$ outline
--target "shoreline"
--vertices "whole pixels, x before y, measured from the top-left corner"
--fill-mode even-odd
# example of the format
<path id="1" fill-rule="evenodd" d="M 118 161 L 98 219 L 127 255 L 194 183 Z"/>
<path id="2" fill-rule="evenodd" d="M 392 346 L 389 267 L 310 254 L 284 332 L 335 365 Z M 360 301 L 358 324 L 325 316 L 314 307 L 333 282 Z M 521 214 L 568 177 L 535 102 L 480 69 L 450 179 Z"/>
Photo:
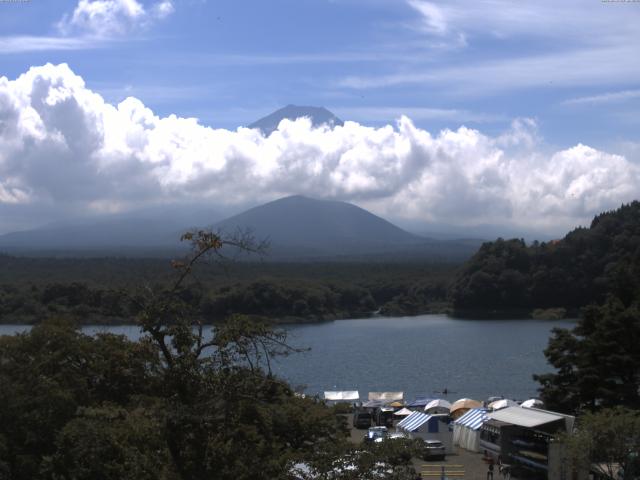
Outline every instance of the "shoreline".
<path id="1" fill-rule="evenodd" d="M 291 317 L 286 317 L 278 319 L 261 318 L 276 327 L 298 325 L 317 325 L 343 321 L 366 320 L 386 320 L 391 318 L 402 319 L 413 319 L 418 317 L 443 316 L 452 320 L 483 322 L 498 321 L 515 321 L 519 322 L 536 321 L 578 321 L 579 315 L 558 318 L 548 317 L 519 316 L 503 314 L 493 316 L 485 315 L 458 315 L 451 312 L 430 312 L 414 314 L 402 314 L 388 315 L 372 312 L 368 315 L 336 315 L 329 318 L 315 319 Z M 109 322 L 76 322 L 79 328 L 135 327 L 139 325 L 132 319 L 123 319 L 119 321 Z M 31 327 L 38 325 L 42 321 L 30 322 L 0 321 L 0 326 Z M 214 326 L 224 324 L 223 320 L 203 322 L 203 326 Z M 192 323 L 194 327 L 199 324 Z"/>

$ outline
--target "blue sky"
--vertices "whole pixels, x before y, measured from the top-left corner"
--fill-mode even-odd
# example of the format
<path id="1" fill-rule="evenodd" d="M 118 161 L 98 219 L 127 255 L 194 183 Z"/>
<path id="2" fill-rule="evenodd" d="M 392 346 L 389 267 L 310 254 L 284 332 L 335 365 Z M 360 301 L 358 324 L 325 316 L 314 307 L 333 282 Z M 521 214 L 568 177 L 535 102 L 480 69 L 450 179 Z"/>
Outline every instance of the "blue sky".
<path id="1" fill-rule="evenodd" d="M 574 167 L 565 166 L 570 181 L 545 179 L 560 204 L 565 195 L 582 195 L 580 204 L 571 211 L 552 205 L 535 215 L 534 222 L 543 229 L 559 229 L 582 222 L 592 214 L 638 196 L 633 188 L 607 183 L 634 176 L 640 156 L 640 64 L 640 3 L 591 0 L 516 2 L 506 0 L 429 2 L 421 0 L 61 0 L 0 3 L 0 75 L 13 82 L 35 66 L 67 64 L 70 72 L 57 73 L 64 83 L 73 76 L 84 80 L 84 90 L 98 94 L 113 107 L 132 96 L 160 119 L 197 117 L 199 126 L 233 131 L 288 103 L 325 106 L 342 118 L 366 126 L 399 128 L 396 122 L 404 114 L 420 132 L 426 132 L 448 145 L 441 131 L 469 127 L 477 136 L 473 142 L 492 144 L 477 153 L 493 160 L 505 190 L 497 191 L 485 170 L 459 187 L 474 190 L 480 178 L 484 193 L 468 198 L 473 206 L 511 195 L 506 205 L 490 208 L 477 221 L 520 225 L 522 214 L 540 203 L 537 187 L 516 185 L 518 177 L 538 162 L 548 162 L 546 176 L 564 156 L 582 155 Z M 416 222 L 443 222 L 455 214 L 463 226 L 478 216 L 465 216 L 468 206 L 450 210 L 447 188 L 413 206 L 410 198 L 432 181 L 445 181 L 440 169 L 413 171 L 423 183 L 387 185 L 359 163 L 347 175 L 324 163 L 329 177 L 350 180 L 342 185 L 323 183 L 310 193 L 358 203 L 390 217 Z M 32 184 L 26 172 L 8 168 L 7 153 L 0 179 L 0 208 L 26 218 L 26 210 L 76 213 L 89 203 L 111 211 L 159 201 L 159 196 L 124 200 L 112 191 L 99 198 L 78 198 L 79 204 L 57 197 L 52 186 Z M 230 201 L 238 206 L 296 192 L 281 178 L 257 196 Z M 587 146 L 604 158 L 602 174 L 591 174 L 596 161 L 578 147 Z M 448 154 L 467 172 L 476 167 L 456 149 Z M 194 164 L 187 147 L 173 162 Z M 516 198 L 523 187 L 532 204 L 519 205 Z M 611 169 L 606 156 L 618 156 L 626 162 Z M 101 185 L 102 171 L 92 166 L 92 180 Z M 499 155 L 513 160 L 511 165 L 497 164 Z M 160 160 L 147 151 L 144 158 L 157 164 Z M 217 191 L 201 193 L 200 199 L 221 194 Z M 200 134 L 193 130 L 188 134 L 190 144 Z M 155 176 L 154 181 L 164 189 L 167 182 Z M 98 154 L 92 151 L 86 160 L 95 162 Z M 144 154 L 131 153 L 139 163 Z"/>
<path id="2" fill-rule="evenodd" d="M 196 116 L 208 125 L 231 128 L 248 123 L 288 103 L 326 106 L 342 117 L 376 125 L 394 121 L 400 113 L 408 113 L 418 126 L 433 129 L 463 125 L 480 126 L 487 131 L 498 131 L 516 117 L 536 117 L 543 137 L 562 146 L 584 141 L 603 148 L 635 136 L 640 126 L 640 38 L 633 30 L 640 22 L 640 4 L 593 1 L 565 2 L 470 2 L 446 2 L 438 3 L 373 0 L 174 1 L 174 12 L 163 19 L 106 39 L 89 39 L 77 50 L 20 51 L 1 56 L 3 74 L 13 78 L 35 65 L 66 62 L 95 91 L 116 102 L 132 94 L 161 115 Z M 84 29 L 63 36 L 55 24 L 75 9 L 77 2 L 32 0 L 28 3 L 2 4 L 0 26 L 4 39 L 21 36 L 78 39 L 93 33 Z M 432 6 L 432 12 L 420 10 L 419 4 Z M 30 39 L 23 39 L 26 50 Z"/>

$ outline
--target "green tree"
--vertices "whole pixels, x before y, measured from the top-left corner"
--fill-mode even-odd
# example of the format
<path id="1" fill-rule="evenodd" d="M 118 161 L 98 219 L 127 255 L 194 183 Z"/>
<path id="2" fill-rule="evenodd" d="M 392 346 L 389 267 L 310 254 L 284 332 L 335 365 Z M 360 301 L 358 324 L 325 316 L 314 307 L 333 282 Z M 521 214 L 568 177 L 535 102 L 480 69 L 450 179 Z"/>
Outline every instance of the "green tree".
<path id="1" fill-rule="evenodd" d="M 35 326 L 30 332 L 17 335 L 0 337 L 0 463 L 7 464 L 11 479 L 36 479 L 44 458 L 54 453 L 57 435 L 73 419 L 80 408 L 105 402 L 127 405 L 135 396 L 151 394 L 154 388 L 154 374 L 158 359 L 145 343 L 130 342 L 123 337 L 108 335 L 89 336 L 81 334 L 71 322 L 63 320 L 50 320 Z"/>
<path id="2" fill-rule="evenodd" d="M 124 337 L 105 334 L 91 336 L 81 333 L 73 323 L 64 320 L 46 321 L 24 334 L 0 338 L 0 478 L 12 480 L 35 479 L 60 480 L 157 478 L 161 480 L 248 479 L 290 479 L 295 464 L 326 465 L 327 478 L 370 478 L 374 471 L 382 478 L 411 479 L 407 452 L 397 447 L 380 463 L 349 445 L 343 418 L 314 398 L 298 398 L 286 382 L 272 374 L 272 359 L 300 351 L 288 345 L 285 333 L 255 319 L 232 315 L 224 325 L 206 326 L 197 312 L 198 285 L 193 278 L 193 269 L 208 255 L 219 259 L 235 250 L 261 250 L 246 237 L 225 238 L 203 231 L 186 234 L 184 239 L 192 242 L 193 252 L 183 261 L 174 263 L 176 278 L 169 286 L 130 295 L 144 336 L 134 343 Z M 347 466 L 357 459 L 358 477 Z"/>
<path id="3" fill-rule="evenodd" d="M 193 305 L 182 295 L 195 265 L 209 255 L 220 258 L 223 251 L 233 248 L 245 251 L 260 251 L 260 246 L 255 244 L 247 237 L 223 238 L 211 232 L 198 231 L 184 235 L 184 239 L 192 243 L 193 253 L 183 261 L 174 263 L 178 278 L 169 288 L 148 296 L 140 306 L 139 323 L 161 358 L 159 395 L 162 401 L 163 417 L 163 436 L 174 472 L 182 479 L 225 479 L 288 478 L 288 465 L 296 458 L 312 456 L 326 444 L 345 445 L 345 435 L 333 413 L 315 400 L 297 398 L 289 386 L 271 373 L 272 357 L 297 352 L 286 343 L 286 335 L 263 323 L 233 315 L 224 325 L 206 328 L 194 313 Z"/>
<path id="4" fill-rule="evenodd" d="M 601 475 L 612 480 L 623 479 L 632 479 L 640 477 L 640 412 L 619 407 L 612 409 L 605 409 L 595 413 L 588 413 L 580 417 L 578 427 L 573 434 L 565 436 L 563 440 L 567 448 L 568 460 L 574 465 L 585 471 L 594 470 Z"/>
<path id="5" fill-rule="evenodd" d="M 45 458 L 41 470 L 43 477 L 57 480 L 69 478 L 76 480 L 153 480 L 173 477 L 168 468 L 168 453 L 162 439 L 162 428 L 152 406 L 130 410 L 121 407 L 104 406 L 81 409 L 73 419 L 67 423 L 57 436 L 55 453 L 49 457 Z"/>
<path id="6" fill-rule="evenodd" d="M 616 298 L 611 298 L 602 307 L 593 306 L 586 309 L 583 317 L 572 331 L 564 329 L 555 329 L 545 353 L 547 360 L 557 369 L 554 373 L 533 376 L 541 384 L 540 391 L 542 397 L 550 408 L 572 413 L 620 405 L 636 409 L 640 408 L 640 311 L 636 303 L 628 306 Z"/>

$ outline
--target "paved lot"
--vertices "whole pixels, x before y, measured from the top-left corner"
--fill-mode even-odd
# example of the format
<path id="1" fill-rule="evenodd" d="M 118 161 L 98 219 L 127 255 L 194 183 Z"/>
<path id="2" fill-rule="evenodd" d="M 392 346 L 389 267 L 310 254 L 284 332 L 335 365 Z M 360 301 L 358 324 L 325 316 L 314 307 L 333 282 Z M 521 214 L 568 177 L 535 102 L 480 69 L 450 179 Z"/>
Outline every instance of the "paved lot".
<path id="1" fill-rule="evenodd" d="M 451 471 L 452 475 L 447 475 L 447 478 L 455 479 L 476 480 L 487 480 L 488 465 L 482 459 L 482 455 L 477 453 L 469 452 L 454 446 L 456 453 L 451 455 L 447 455 L 444 461 L 435 461 L 427 462 L 417 459 L 413 460 L 416 471 L 421 474 L 423 478 L 438 480 L 441 476 L 428 475 L 427 473 L 434 473 L 441 472 L 443 465 L 446 473 Z M 495 467 L 494 472 L 494 480 L 503 480 Z"/>
<path id="2" fill-rule="evenodd" d="M 455 446 L 455 453 L 451 455 L 447 455 L 444 461 L 437 460 L 431 461 L 425 461 L 421 459 L 414 458 L 413 463 L 416 470 L 425 480 L 429 479 L 438 480 L 442 477 L 431 474 L 441 472 L 444 464 L 446 472 L 452 472 L 446 477 L 453 480 L 459 479 L 464 480 L 487 480 L 488 465 L 482 459 L 482 454 L 470 452 Z M 367 430 L 351 429 L 351 441 L 355 443 L 360 443 Z M 494 469 L 494 480 L 506 480 L 499 473 L 496 466 Z"/>

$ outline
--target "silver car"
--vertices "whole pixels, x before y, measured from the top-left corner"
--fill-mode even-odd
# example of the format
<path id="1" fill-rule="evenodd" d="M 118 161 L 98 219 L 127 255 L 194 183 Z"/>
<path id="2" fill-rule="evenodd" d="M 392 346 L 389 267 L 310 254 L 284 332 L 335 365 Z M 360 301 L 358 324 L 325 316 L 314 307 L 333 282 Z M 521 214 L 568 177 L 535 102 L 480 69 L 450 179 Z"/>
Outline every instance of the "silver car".
<path id="1" fill-rule="evenodd" d="M 439 440 L 424 439 L 423 460 L 428 460 L 437 459 L 444 460 L 445 456 L 445 448 L 442 442 Z"/>

